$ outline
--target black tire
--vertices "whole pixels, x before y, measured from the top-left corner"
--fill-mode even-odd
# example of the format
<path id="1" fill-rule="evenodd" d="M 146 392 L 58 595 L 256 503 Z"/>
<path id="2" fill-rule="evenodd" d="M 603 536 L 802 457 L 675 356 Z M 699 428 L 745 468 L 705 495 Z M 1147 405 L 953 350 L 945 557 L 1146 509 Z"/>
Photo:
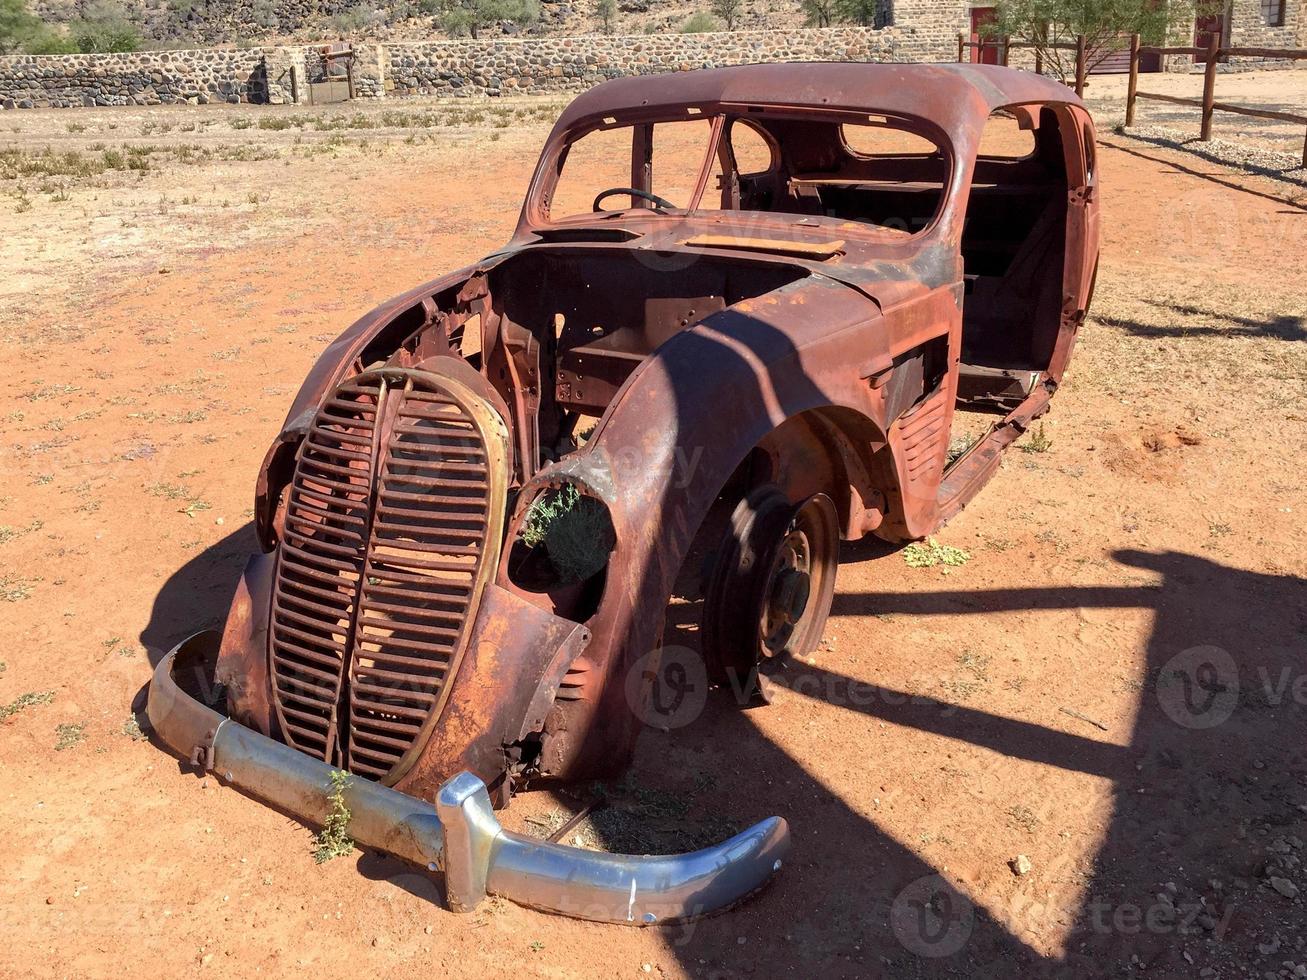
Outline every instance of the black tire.
<path id="1" fill-rule="evenodd" d="M 719 683 L 729 683 L 742 702 L 768 701 L 764 675 L 787 659 L 809 655 L 820 641 L 831 607 L 838 564 L 839 528 L 835 508 L 829 497 L 821 493 L 793 505 L 776 486 L 768 484 L 753 490 L 734 510 L 706 588 L 702 628 L 703 651 L 710 674 Z"/>

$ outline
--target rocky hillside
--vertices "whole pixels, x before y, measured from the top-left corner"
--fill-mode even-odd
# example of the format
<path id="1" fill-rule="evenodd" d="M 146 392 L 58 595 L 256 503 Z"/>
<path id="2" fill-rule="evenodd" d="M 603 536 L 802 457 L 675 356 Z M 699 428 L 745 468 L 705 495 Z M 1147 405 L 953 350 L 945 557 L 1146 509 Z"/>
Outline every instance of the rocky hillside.
<path id="1" fill-rule="evenodd" d="M 420 40 L 444 36 L 435 17 L 430 14 L 431 0 L 184 0 L 29 0 L 30 9 L 52 26 L 86 16 L 89 8 L 123 18 L 135 25 L 148 46 L 202 46 L 220 44 L 262 44 L 296 40 L 308 41 L 339 37 L 357 40 Z M 711 0 L 619 0 L 613 33 L 632 34 L 678 31 L 690 16 L 708 9 Z M 601 31 L 595 0 L 540 0 L 540 22 L 524 27 L 505 21 L 482 31 L 481 36 L 533 34 L 582 34 Z M 744 0 L 736 29 L 793 28 L 803 23 L 797 0 Z"/>

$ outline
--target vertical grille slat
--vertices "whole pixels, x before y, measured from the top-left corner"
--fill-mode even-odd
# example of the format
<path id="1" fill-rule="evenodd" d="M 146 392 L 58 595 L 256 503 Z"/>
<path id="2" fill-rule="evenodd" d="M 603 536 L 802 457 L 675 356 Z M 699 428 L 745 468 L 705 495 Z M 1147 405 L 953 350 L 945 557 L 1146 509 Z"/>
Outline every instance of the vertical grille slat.
<path id="1" fill-rule="evenodd" d="M 506 493 L 506 437 L 502 422 L 482 399 L 448 379 L 419 371 L 380 368 L 344 382 L 324 402 L 303 441 L 287 499 L 269 635 L 274 697 L 287 744 L 360 775 L 393 784 L 408 769 L 444 704 L 447 684 L 461 657 L 485 580 L 499 554 Z"/>

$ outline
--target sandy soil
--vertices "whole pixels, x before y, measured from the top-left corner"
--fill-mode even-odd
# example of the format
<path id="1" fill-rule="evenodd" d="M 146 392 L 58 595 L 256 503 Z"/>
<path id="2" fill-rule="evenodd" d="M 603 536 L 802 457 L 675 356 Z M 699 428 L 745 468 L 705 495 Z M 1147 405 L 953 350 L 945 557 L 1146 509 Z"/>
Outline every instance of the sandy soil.
<path id="1" fill-rule="evenodd" d="M 1307 445 L 1307 214 L 1286 186 L 1105 132 L 1101 155 L 1106 240 L 1096 306 L 1041 442 L 1016 447 L 990 486 L 939 538 L 970 555 L 962 566 L 921 568 L 869 546 L 847 548 L 826 643 L 766 708 L 742 713 L 716 697 L 693 725 L 643 736 L 635 771 L 579 836 L 607 847 L 681 847 L 777 812 L 794 826 L 794 856 L 773 887 L 739 910 L 691 926 L 639 932 L 548 917 L 496 901 L 465 917 L 440 907 L 440 881 L 371 853 L 314 865 L 310 830 L 209 779 L 197 779 L 137 731 L 131 719 L 155 659 L 190 630 L 219 621 L 252 539 L 249 510 L 255 471 L 303 374 L 330 337 L 381 299 L 483 254 L 506 239 L 553 107 L 522 104 L 468 119 L 467 108 L 404 102 L 386 126 L 325 128 L 355 111 L 200 109 L 6 114 L 0 120 L 0 148 L 12 169 L 49 143 L 69 173 L 0 178 L 0 348 L 8 368 L 0 453 L 0 860 L 8 870 L 0 906 L 0 975 L 178 975 L 199 969 L 230 975 L 834 976 L 1039 975 L 1288 976 L 1307 960 L 1307 602 L 1302 461 Z M 590 795 L 520 796 L 505 820 L 541 834 Z M 99 166 L 126 142 L 145 169 Z"/>

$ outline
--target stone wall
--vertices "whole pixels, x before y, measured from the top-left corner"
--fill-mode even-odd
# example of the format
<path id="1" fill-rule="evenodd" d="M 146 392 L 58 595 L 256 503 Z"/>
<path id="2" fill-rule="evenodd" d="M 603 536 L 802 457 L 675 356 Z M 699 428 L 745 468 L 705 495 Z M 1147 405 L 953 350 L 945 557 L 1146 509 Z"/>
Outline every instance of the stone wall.
<path id="1" fill-rule="evenodd" d="M 1240 47 L 1293 48 L 1303 46 L 1307 39 L 1307 0 L 1287 0 L 1285 7 L 1285 23 L 1281 26 L 1272 26 L 1267 23 L 1262 11 L 1262 0 L 1232 0 L 1232 13 L 1228 39 L 1231 46 Z"/>
<path id="2" fill-rule="evenodd" d="M 938 60 L 956 61 L 958 34 L 971 34 L 971 7 L 993 6 L 992 2 L 980 2 L 976 0 L 890 0 L 887 16 L 888 24 L 896 31 L 905 60 L 921 61 Z"/>
<path id="3" fill-rule="evenodd" d="M 207 49 L 190 51 L 158 51 L 112 54 L 45 56 L 20 55 L 0 57 L 0 103 L 6 108 L 106 106 L 257 101 L 269 101 L 266 61 L 278 49 Z"/>
<path id="4" fill-rule="evenodd" d="M 847 27 L 818 30 L 684 34 L 654 36 L 503 39 L 386 44 L 385 86 L 398 94 L 495 95 L 511 91 L 547 91 L 583 88 L 613 77 L 773 61 L 901 61 L 894 32 Z"/>
<path id="5" fill-rule="evenodd" d="M 611 77 L 770 61 L 892 61 L 953 60 L 957 36 L 944 45 L 945 34 L 901 36 L 897 30 L 844 27 L 831 29 L 623 36 L 548 37 L 356 44 L 353 75 L 359 98 L 381 98 L 389 94 L 492 95 L 511 92 L 579 90 Z M 127 54 L 0 57 L 0 105 L 11 108 L 180 103 L 293 102 L 291 76 L 294 68 L 300 101 L 307 100 L 306 67 L 316 57 L 314 46 L 292 45 L 266 48 L 136 52 Z"/>
<path id="6" fill-rule="evenodd" d="M 1284 24 L 1279 26 L 1270 26 L 1263 14 L 1262 0 L 1232 0 L 1227 42 L 1231 47 L 1290 48 L 1307 48 L 1307 0 L 1286 0 Z M 1233 62 L 1256 62 L 1261 59 L 1247 59 L 1231 58 Z M 1281 61 L 1280 65 L 1291 66 L 1295 62 Z"/>

